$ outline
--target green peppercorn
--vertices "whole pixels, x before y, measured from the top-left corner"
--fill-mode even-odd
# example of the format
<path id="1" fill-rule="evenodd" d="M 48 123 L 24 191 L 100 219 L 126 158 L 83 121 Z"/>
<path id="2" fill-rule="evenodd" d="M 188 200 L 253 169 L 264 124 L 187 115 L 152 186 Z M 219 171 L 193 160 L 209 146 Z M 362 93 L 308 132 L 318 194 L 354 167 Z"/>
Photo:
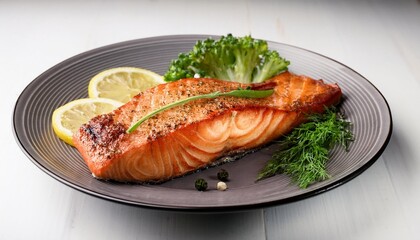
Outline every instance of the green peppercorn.
<path id="1" fill-rule="evenodd" d="M 225 182 L 227 181 L 229 177 L 229 173 L 224 169 L 221 169 L 217 174 L 217 178 L 221 181 Z"/>
<path id="2" fill-rule="evenodd" d="M 205 191 L 207 189 L 208 185 L 207 181 L 202 178 L 200 178 L 196 180 L 195 183 L 195 188 L 199 191 Z"/>

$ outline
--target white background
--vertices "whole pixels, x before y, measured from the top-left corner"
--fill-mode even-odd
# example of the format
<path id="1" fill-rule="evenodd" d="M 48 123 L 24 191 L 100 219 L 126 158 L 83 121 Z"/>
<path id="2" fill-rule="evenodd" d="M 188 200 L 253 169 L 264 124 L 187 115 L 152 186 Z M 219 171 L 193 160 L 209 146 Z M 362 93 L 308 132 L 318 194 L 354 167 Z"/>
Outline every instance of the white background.
<path id="1" fill-rule="evenodd" d="M 1 106 L 0 125 L 1 154 L 0 165 L 0 239 L 266 239 L 420 239 L 420 124 L 419 96 L 420 90 L 420 3 L 415 1 L 224 1 L 179 0 L 121 1 L 12 1 L 0 0 L 0 102 Z M 105 45 L 138 38 L 175 34 L 223 34 L 240 35 L 252 34 L 253 37 L 291 44 L 323 54 L 346 64 L 367 78 L 383 93 L 392 110 L 394 125 L 393 135 L 386 150 L 376 163 L 361 175 L 343 186 L 309 199 L 289 204 L 251 211 L 225 214 L 194 214 L 158 211 L 123 205 L 92 197 L 72 189 L 53 179 L 36 167 L 22 152 L 14 139 L 11 121 L 15 102 L 27 84 L 50 67 L 76 54 Z"/>

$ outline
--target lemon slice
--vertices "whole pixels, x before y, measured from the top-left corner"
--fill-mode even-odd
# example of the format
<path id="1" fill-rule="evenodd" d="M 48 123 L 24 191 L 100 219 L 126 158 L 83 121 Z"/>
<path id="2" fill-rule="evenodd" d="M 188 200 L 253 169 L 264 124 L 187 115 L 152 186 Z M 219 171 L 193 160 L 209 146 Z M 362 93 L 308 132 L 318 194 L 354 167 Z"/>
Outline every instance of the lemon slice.
<path id="1" fill-rule="evenodd" d="M 88 92 L 90 98 L 97 98 L 97 97 L 113 99 L 125 103 L 140 92 L 159 84 L 164 83 L 163 77 L 151 71 L 144 69 L 132 67 L 121 67 L 117 68 L 114 68 L 102 71 L 96 75 L 89 81 Z"/>
<path id="2" fill-rule="evenodd" d="M 110 112 L 118 107 L 122 105 L 122 103 L 111 99 L 101 98 L 84 98 L 82 99 L 74 100 L 58 108 L 53 112 L 52 119 L 52 126 L 54 131 L 57 136 L 65 142 L 73 146 L 73 142 L 72 137 L 74 132 L 78 130 L 82 124 L 86 123 L 92 118 L 97 115 L 104 114 Z"/>

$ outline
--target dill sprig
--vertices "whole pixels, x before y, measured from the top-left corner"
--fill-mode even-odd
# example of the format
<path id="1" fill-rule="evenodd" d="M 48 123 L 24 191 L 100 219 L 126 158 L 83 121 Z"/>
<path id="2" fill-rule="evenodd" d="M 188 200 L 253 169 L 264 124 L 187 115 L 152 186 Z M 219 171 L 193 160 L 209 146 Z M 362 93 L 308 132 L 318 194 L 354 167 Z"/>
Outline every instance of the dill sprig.
<path id="1" fill-rule="evenodd" d="M 292 180 L 298 184 L 300 188 L 306 188 L 311 184 L 317 181 L 323 181 L 330 177 L 326 169 L 326 165 L 329 159 L 329 152 L 334 146 L 339 145 L 343 147 L 348 151 L 349 144 L 353 139 L 353 134 L 350 129 L 351 123 L 345 119 L 344 115 L 340 113 L 334 108 L 329 108 L 322 114 L 314 114 L 308 116 L 308 122 L 302 124 L 287 135 L 279 142 L 279 149 L 274 153 L 269 161 L 259 174 L 257 180 L 269 177 L 277 174 L 284 173 L 291 176 Z"/>

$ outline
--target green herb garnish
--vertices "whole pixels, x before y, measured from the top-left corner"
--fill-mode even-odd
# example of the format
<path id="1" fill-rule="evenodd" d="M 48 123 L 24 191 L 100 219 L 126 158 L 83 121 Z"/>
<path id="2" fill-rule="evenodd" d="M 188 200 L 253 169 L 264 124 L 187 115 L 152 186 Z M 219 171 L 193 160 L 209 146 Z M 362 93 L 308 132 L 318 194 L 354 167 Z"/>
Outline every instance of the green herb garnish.
<path id="1" fill-rule="evenodd" d="M 278 52 L 274 50 L 270 50 L 267 41 L 253 38 L 250 36 L 236 37 L 231 34 L 228 34 L 216 40 L 211 38 L 197 41 L 193 48 L 188 52 L 180 53 L 176 59 L 172 60 L 167 72 L 164 75 L 164 80 L 169 82 L 185 78 L 191 78 L 198 74 L 199 76 L 237 82 L 248 83 L 255 83 L 262 82 L 288 69 L 290 62 L 280 56 Z"/>
<path id="2" fill-rule="evenodd" d="M 272 176 L 276 174 L 283 173 L 291 176 L 292 180 L 298 184 L 300 188 L 305 188 L 314 182 L 328 179 L 331 176 L 327 173 L 326 166 L 329 156 L 329 151 L 336 145 L 341 145 L 348 151 L 349 144 L 353 139 L 353 135 L 349 128 L 351 123 L 346 121 L 343 115 L 337 112 L 335 108 L 330 108 L 323 114 L 315 114 L 308 117 L 308 122 L 302 124 L 296 128 L 288 135 L 283 138 L 279 143 L 280 149 L 275 152 L 267 164 L 258 175 L 258 180 Z"/>
<path id="3" fill-rule="evenodd" d="M 128 134 L 136 130 L 138 126 L 142 124 L 143 122 L 159 113 L 174 107 L 185 104 L 186 103 L 195 100 L 209 98 L 207 99 L 215 98 L 223 96 L 237 97 L 244 98 L 264 98 L 269 96 L 274 93 L 274 89 L 263 90 L 241 89 L 236 89 L 238 90 L 233 90 L 229 92 L 220 92 L 218 91 L 207 94 L 198 95 L 179 100 L 166 105 L 151 112 L 143 117 L 130 127 L 127 131 Z"/>
<path id="4" fill-rule="evenodd" d="M 207 181 L 202 178 L 200 178 L 196 180 L 195 183 L 195 188 L 199 191 L 205 191 L 207 189 L 208 185 Z"/>
<path id="5" fill-rule="evenodd" d="M 224 169 L 221 169 L 217 174 L 217 178 L 221 181 L 225 182 L 227 181 L 229 177 L 229 173 Z"/>

